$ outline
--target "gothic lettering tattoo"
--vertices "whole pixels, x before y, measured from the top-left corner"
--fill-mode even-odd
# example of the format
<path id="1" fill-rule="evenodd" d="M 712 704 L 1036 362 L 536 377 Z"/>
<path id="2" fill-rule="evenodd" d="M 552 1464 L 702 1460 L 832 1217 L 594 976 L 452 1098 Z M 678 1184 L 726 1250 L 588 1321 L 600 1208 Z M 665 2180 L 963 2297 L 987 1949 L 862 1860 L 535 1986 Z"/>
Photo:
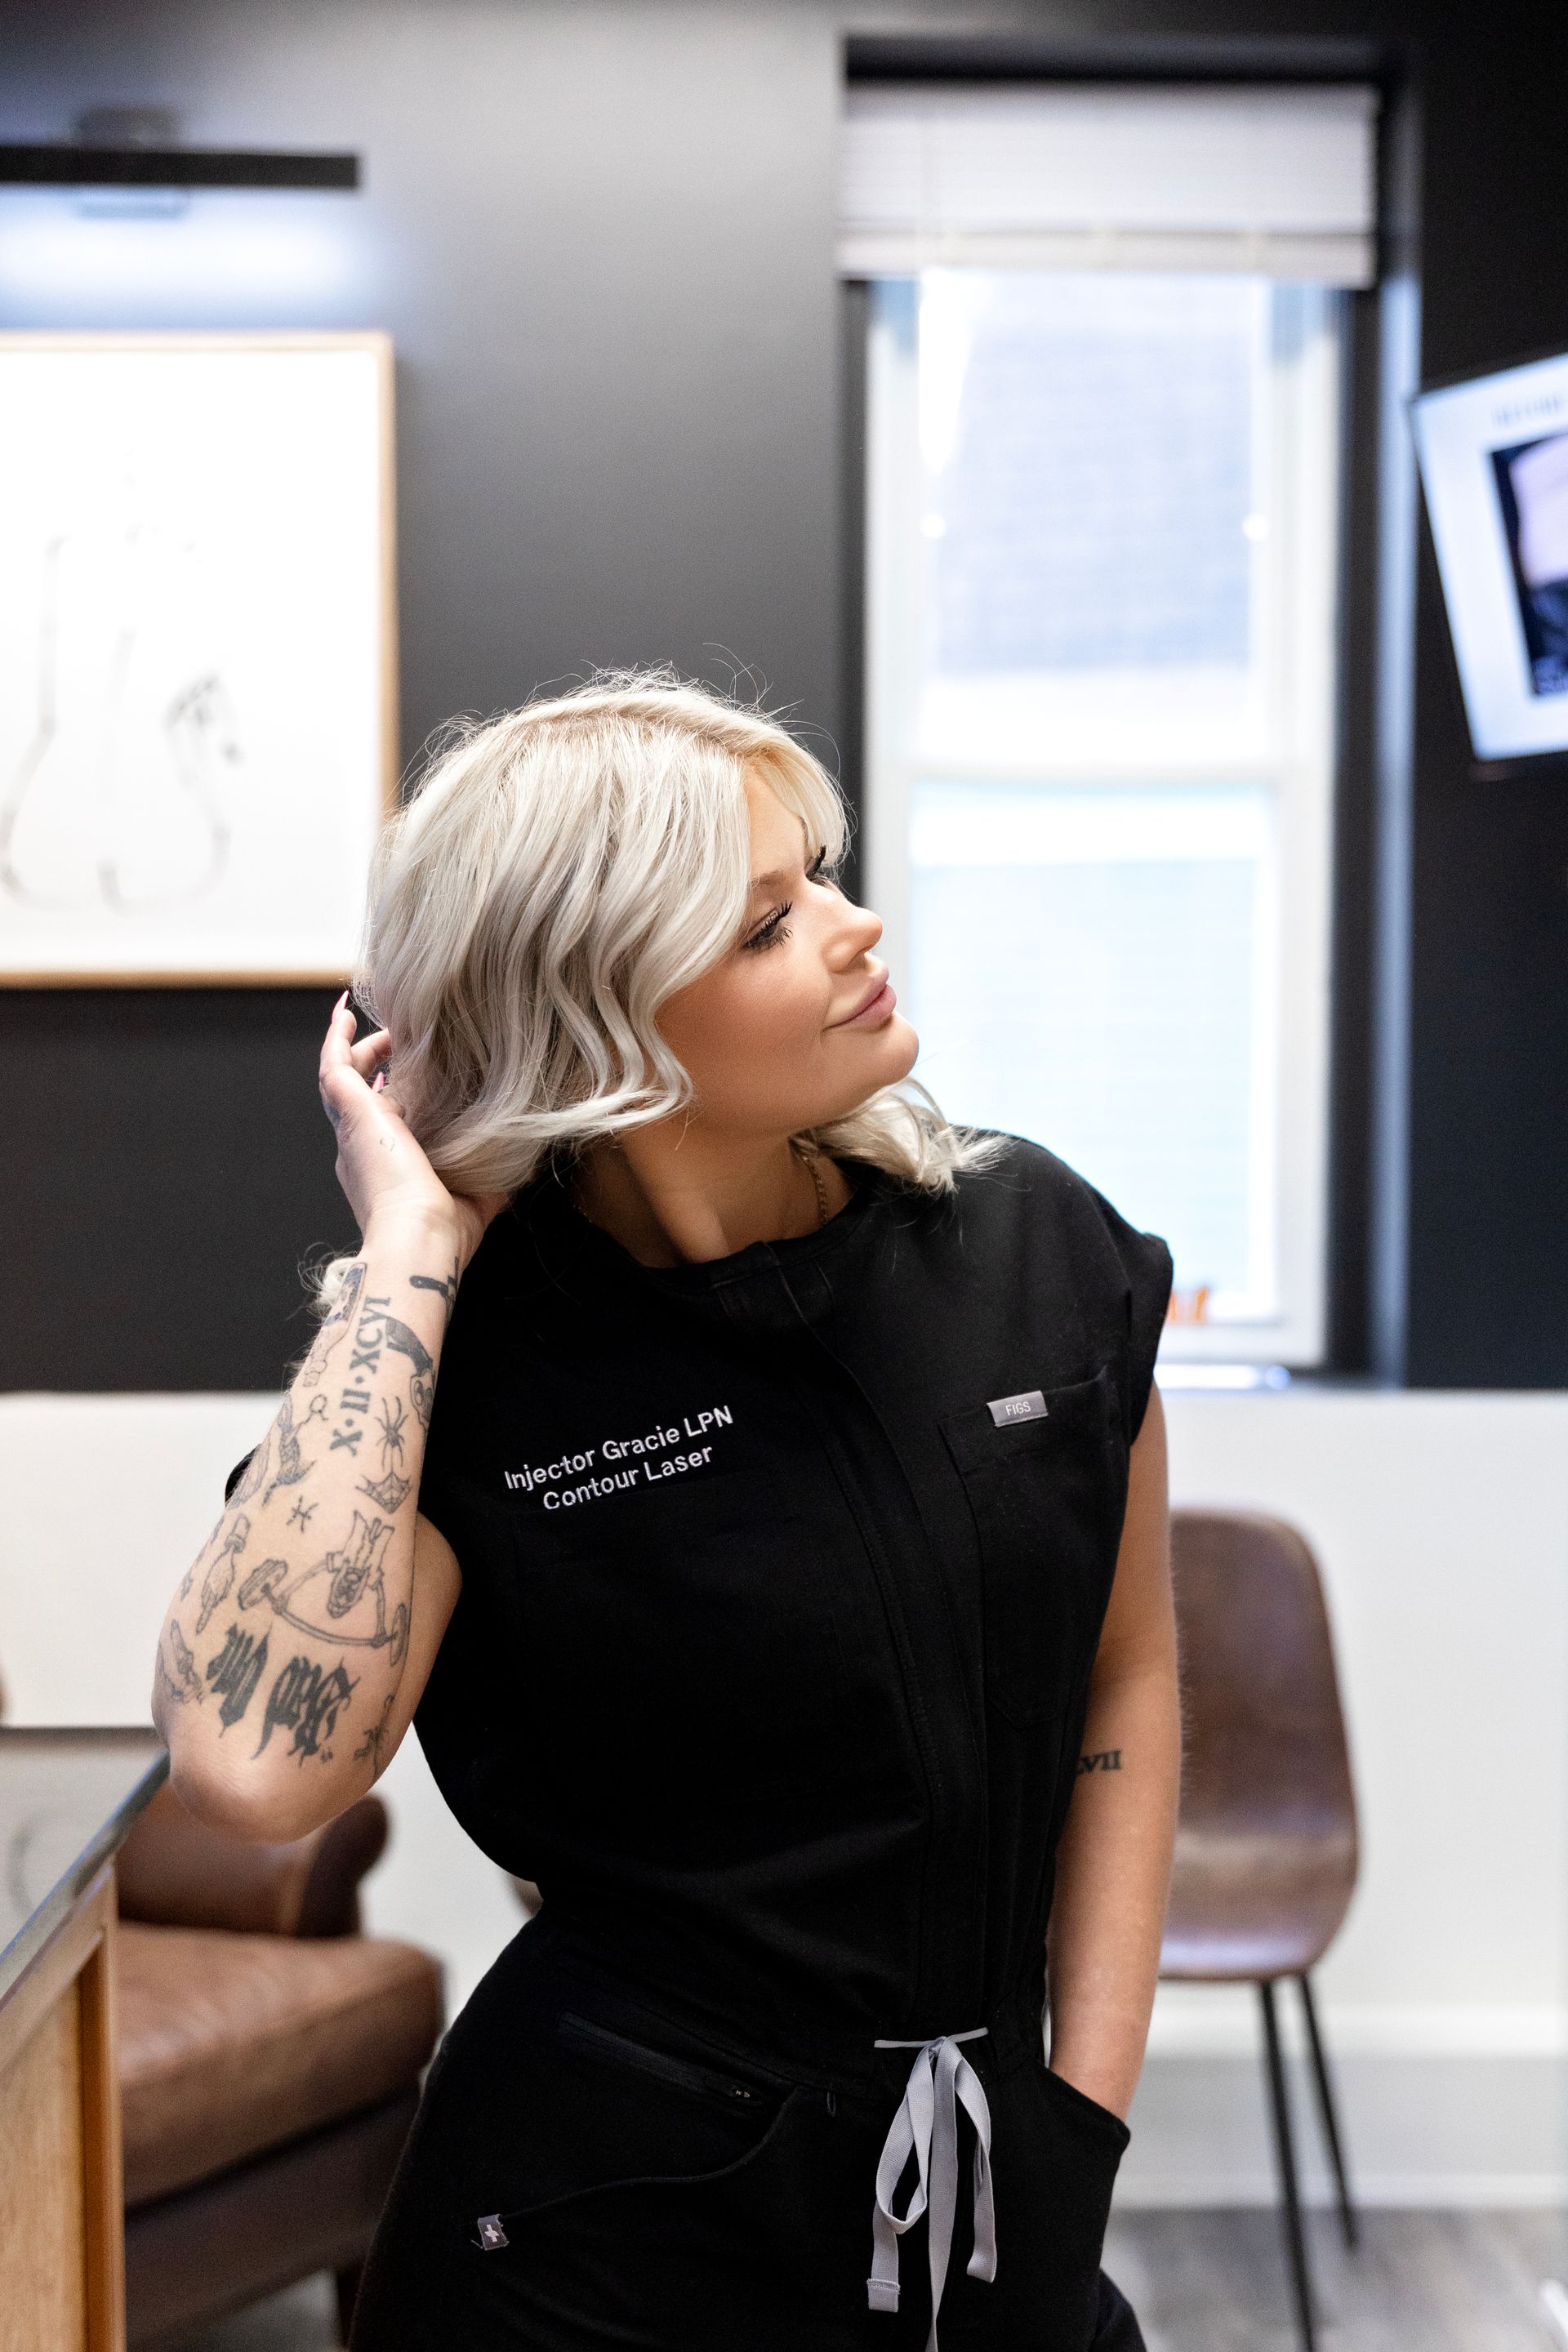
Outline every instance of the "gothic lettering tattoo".
<path id="1" fill-rule="evenodd" d="M 354 1512 L 349 1541 L 290 1580 L 289 1563 L 278 1559 L 262 1562 L 242 1583 L 238 1597 L 242 1610 L 265 1602 L 274 1614 L 298 1629 L 341 1644 L 390 1649 L 390 1664 L 399 1666 L 406 1651 L 409 1619 L 407 1604 L 400 1601 L 387 1622 L 384 1573 L 384 1555 L 393 1533 L 393 1523 Z M 302 1593 L 323 1576 L 329 1579 L 325 1599 L 326 1624 L 303 1612 Z"/>
<path id="2" fill-rule="evenodd" d="M 248 1540 L 250 1522 L 242 1511 L 236 1517 L 227 1538 L 204 1580 L 197 1625 L 198 1636 L 204 1632 L 211 1616 L 227 1596 L 233 1585 L 236 1560 Z"/>
<path id="3" fill-rule="evenodd" d="M 328 1671 L 300 1654 L 290 1658 L 275 1680 L 266 1704 L 262 1733 L 256 1753 L 258 1757 L 268 1744 L 275 1727 L 292 1733 L 289 1752 L 303 1763 L 305 1757 L 319 1755 L 323 1762 L 331 1761 L 332 1751 L 329 1744 L 340 1714 L 356 1684 L 348 1677 L 342 1663 Z"/>
<path id="4" fill-rule="evenodd" d="M 1098 1771 L 1102 1772 L 1121 1771 L 1121 1751 L 1119 1748 L 1079 1756 L 1077 1773 L 1081 1776 Z"/>
<path id="5" fill-rule="evenodd" d="M 268 1637 L 264 1633 L 259 1641 L 235 1623 L 230 1626 L 222 1649 L 205 1666 L 206 1679 L 214 1693 L 221 1697 L 220 1722 L 224 1731 L 241 1719 L 264 1674 L 268 1657 Z"/>
<path id="6" fill-rule="evenodd" d="M 383 1768 L 383 1751 L 395 1694 L 390 1692 L 385 1699 L 379 1721 L 367 1729 L 360 1744 L 353 1752 L 353 1761 L 373 1759 L 377 1774 Z"/>

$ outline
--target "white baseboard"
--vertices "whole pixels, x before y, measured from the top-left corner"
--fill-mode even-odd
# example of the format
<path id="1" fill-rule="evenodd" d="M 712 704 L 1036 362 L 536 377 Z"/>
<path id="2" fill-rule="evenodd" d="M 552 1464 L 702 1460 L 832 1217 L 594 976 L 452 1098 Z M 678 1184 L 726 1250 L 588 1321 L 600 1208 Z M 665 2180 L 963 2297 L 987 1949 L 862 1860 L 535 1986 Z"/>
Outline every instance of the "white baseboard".
<path id="1" fill-rule="evenodd" d="M 1392 2209 L 1422 2210 L 1559 2209 L 1568 2202 L 1568 2173 L 1510 2173 L 1413 2172 L 1357 2175 L 1352 2181 L 1354 2200 L 1359 2210 Z M 1142 2174 L 1118 2184 L 1116 2204 L 1121 2210 L 1273 2208 L 1279 2201 L 1278 2183 L 1272 2175 L 1240 2171 Z M 1311 2210 L 1332 2210 L 1336 2201 L 1333 2185 L 1326 2175 L 1308 2176 L 1300 2183 L 1301 2202 Z"/>
<path id="2" fill-rule="evenodd" d="M 1353 2197 L 1366 2206 L 1435 2209 L 1552 2207 L 1568 2202 L 1568 2059 L 1518 2050 L 1351 2050 L 1337 2048 L 1330 2036 L 1330 2054 Z M 1150 2054 L 1131 2116 L 1132 2139 L 1121 2167 L 1117 2197 L 1124 2207 L 1268 2206 L 1278 2201 L 1277 2172 L 1264 2073 L 1255 2046 L 1247 2056 Z M 1287 2071 L 1303 2200 L 1312 2206 L 1329 2206 L 1334 2200 L 1310 2075 L 1300 2059 L 1290 2059 Z"/>

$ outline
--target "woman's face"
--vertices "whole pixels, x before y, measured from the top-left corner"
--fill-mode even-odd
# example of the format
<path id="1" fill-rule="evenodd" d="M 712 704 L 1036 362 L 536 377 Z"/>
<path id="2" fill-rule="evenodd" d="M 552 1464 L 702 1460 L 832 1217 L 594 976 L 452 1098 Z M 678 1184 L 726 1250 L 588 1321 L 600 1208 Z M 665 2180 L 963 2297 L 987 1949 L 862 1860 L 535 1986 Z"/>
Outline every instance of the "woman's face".
<path id="1" fill-rule="evenodd" d="M 759 775 L 748 775 L 752 886 L 741 936 L 717 965 L 666 1002 L 658 1016 L 660 1032 L 689 1071 L 696 1089 L 695 1115 L 707 1128 L 760 1139 L 790 1134 L 842 1118 L 877 1090 L 907 1076 L 918 1055 L 918 1036 L 896 1008 L 885 964 L 872 954 L 883 929 L 876 914 L 852 905 L 819 869 L 818 845 L 805 840 L 804 825 Z"/>

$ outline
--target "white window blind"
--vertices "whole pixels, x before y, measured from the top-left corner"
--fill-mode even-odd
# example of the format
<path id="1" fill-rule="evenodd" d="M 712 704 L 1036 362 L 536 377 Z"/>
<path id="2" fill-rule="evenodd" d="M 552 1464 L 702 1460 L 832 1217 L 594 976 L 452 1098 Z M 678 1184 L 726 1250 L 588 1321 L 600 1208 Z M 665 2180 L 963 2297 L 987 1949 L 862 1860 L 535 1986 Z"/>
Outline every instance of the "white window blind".
<path id="1" fill-rule="evenodd" d="M 839 273 L 847 277 L 908 277 L 939 265 L 1039 269 L 1228 272 L 1343 287 L 1366 287 L 1374 281 L 1376 91 L 1363 86 L 858 86 L 847 90 L 842 133 L 837 220 Z"/>

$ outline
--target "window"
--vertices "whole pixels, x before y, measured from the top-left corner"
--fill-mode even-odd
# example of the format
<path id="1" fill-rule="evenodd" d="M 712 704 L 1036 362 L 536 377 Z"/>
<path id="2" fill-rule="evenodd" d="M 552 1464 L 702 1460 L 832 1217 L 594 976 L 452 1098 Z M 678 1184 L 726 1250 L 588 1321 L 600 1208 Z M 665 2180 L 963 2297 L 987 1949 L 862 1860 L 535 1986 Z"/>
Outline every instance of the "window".
<path id="1" fill-rule="evenodd" d="M 1321 283 L 1221 270 L 999 268 L 981 262 L 878 277 L 872 283 L 868 423 L 868 883 L 922 1050 L 921 1073 L 950 1116 L 1041 1140 L 1173 1246 L 1178 1292 L 1166 1356 L 1311 1365 L 1323 1350 L 1340 299 Z"/>

